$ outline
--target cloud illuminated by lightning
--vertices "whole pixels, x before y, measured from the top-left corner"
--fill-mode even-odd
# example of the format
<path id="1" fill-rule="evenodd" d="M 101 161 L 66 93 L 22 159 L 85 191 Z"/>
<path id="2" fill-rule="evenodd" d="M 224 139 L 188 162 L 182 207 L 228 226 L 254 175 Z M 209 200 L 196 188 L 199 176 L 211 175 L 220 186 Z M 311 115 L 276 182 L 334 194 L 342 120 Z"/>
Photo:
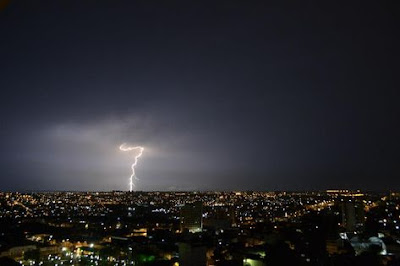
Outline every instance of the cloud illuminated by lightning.
<path id="1" fill-rule="evenodd" d="M 132 192 L 134 187 L 133 178 L 138 179 L 135 174 L 135 168 L 137 164 L 139 156 L 140 157 L 141 157 L 145 147 L 137 146 L 132 147 L 126 146 L 126 143 L 124 143 L 118 148 L 122 151 L 138 151 L 134 157 L 134 161 L 131 167 L 132 171 L 132 175 L 130 177 L 130 182 L 129 184 L 130 188 L 130 192 Z"/>

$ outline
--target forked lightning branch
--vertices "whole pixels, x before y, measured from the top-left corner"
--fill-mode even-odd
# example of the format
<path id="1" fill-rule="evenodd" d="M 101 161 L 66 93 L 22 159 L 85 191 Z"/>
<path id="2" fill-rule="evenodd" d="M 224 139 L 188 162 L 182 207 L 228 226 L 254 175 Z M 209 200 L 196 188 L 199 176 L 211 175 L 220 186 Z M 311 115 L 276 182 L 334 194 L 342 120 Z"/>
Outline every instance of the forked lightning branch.
<path id="1" fill-rule="evenodd" d="M 139 146 L 129 147 L 131 146 L 126 146 L 126 143 L 124 143 L 118 148 L 122 151 L 126 152 L 130 152 L 134 151 L 135 153 L 134 157 L 134 161 L 131 167 L 132 171 L 132 173 L 130 177 L 129 186 L 129 191 L 132 192 L 135 185 L 134 183 L 134 179 L 138 180 L 138 179 L 135 173 L 135 168 L 138 162 L 138 158 L 141 157 L 144 150 L 144 147 Z"/>

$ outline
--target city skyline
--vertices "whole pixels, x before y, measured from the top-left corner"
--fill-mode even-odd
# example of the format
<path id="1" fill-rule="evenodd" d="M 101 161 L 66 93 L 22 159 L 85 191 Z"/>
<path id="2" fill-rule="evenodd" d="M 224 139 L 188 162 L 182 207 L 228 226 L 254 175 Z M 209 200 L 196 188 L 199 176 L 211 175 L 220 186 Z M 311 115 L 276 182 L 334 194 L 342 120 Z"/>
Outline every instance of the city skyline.
<path id="1" fill-rule="evenodd" d="M 140 191 L 219 190 L 295 191 L 335 189 L 400 190 L 400 144 L 398 67 L 400 42 L 398 31 L 400 27 L 397 3 L 370 3 L 341 5 L 337 3 L 242 3 L 234 1 L 191 3 L 181 1 L 159 4 L 137 1 L 74 2 L 22 1 L 1 1 L 0 8 L 0 86 L 2 94 L 0 101 L 0 191 L 96 191 L 129 190 L 132 158 L 118 149 L 122 142 L 146 148 L 135 169 L 138 179 L 135 189 Z"/>

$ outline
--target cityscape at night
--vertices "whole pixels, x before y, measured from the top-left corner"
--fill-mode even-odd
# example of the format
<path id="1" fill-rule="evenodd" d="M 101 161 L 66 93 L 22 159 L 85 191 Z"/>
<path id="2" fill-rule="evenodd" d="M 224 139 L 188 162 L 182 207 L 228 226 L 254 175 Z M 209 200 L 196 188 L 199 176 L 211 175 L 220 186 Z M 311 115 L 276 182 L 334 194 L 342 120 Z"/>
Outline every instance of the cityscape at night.
<path id="1" fill-rule="evenodd" d="M 247 265 L 397 265 L 400 254 L 400 193 L 385 193 L 338 190 L 329 190 L 318 192 L 151 192 L 79 192 L 1 193 L 0 211 L 1 225 L 0 234 L 1 258 L 11 258 L 23 265 Z"/>
<path id="2" fill-rule="evenodd" d="M 0 266 L 87 266 L 400 266 L 400 1 L 334 1 L 146 0 L 0 0 Z"/>

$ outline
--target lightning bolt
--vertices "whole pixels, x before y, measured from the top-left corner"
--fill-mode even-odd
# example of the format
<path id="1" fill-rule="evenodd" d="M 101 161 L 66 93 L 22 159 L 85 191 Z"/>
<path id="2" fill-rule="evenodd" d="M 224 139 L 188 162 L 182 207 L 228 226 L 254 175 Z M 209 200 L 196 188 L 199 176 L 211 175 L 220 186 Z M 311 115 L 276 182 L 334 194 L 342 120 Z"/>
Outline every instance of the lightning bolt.
<path id="1" fill-rule="evenodd" d="M 131 167 L 132 171 L 132 175 L 130 177 L 130 184 L 129 182 L 130 190 L 128 191 L 132 192 L 133 191 L 133 187 L 135 186 L 133 181 L 134 177 L 137 181 L 138 179 L 135 174 L 135 168 L 138 162 L 138 158 L 141 157 L 145 147 L 137 146 L 132 147 L 126 146 L 126 143 L 124 143 L 118 148 L 122 151 L 132 151 L 134 150 L 139 152 L 134 156 L 134 161 Z"/>

